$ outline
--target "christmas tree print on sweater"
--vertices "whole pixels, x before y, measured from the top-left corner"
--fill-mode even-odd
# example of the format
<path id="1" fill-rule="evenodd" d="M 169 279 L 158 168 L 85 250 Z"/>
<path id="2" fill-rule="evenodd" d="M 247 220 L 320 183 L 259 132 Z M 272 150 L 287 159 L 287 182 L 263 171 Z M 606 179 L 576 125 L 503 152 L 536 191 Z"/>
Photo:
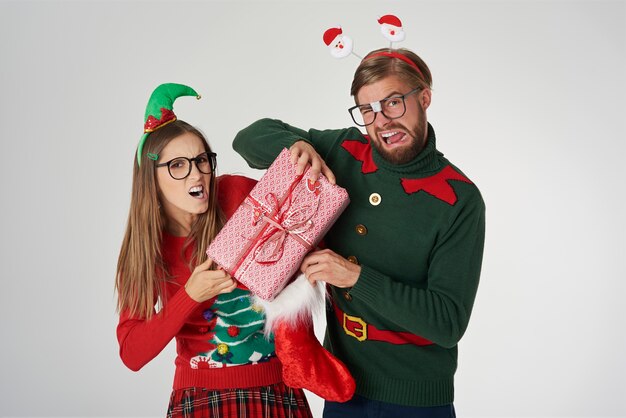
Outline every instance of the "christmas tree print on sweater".
<path id="1" fill-rule="evenodd" d="M 261 308 L 251 303 L 250 293 L 240 289 L 236 289 L 231 293 L 218 296 L 212 307 L 204 312 L 205 319 L 213 325 L 210 342 L 213 349 L 204 353 L 200 353 L 189 361 L 192 369 L 205 368 L 214 368 L 252 364 L 268 360 L 270 356 L 274 354 L 274 347 L 273 336 L 269 340 L 264 337 L 263 330 L 265 319 Z"/>

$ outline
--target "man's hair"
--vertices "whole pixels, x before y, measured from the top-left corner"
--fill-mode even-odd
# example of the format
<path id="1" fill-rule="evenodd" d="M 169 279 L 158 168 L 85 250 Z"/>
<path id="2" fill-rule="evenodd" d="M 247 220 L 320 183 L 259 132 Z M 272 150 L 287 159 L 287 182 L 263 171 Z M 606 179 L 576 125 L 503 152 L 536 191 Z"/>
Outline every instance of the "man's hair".
<path id="1" fill-rule="evenodd" d="M 355 99 L 359 91 L 362 87 L 376 82 L 389 76 L 395 75 L 399 77 L 408 84 L 414 88 L 420 87 L 430 89 L 432 85 L 432 77 L 429 69 L 425 62 L 415 53 L 407 49 L 402 48 L 396 49 L 385 48 L 372 51 L 364 58 L 356 70 L 351 88 L 351 94 Z M 382 55 L 371 57 L 371 56 L 382 52 L 400 54 L 408 58 L 417 65 L 420 71 L 401 59 Z"/>

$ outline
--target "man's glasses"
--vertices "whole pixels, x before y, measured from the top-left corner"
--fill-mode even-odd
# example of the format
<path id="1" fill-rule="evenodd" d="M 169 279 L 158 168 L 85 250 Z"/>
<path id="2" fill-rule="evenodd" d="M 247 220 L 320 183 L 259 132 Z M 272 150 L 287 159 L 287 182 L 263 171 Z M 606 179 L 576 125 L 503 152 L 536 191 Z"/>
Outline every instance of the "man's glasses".
<path id="1" fill-rule="evenodd" d="M 178 157 L 164 163 L 156 164 L 156 167 L 160 167 L 167 166 L 170 176 L 174 179 L 181 180 L 189 176 L 191 172 L 193 162 L 195 162 L 196 166 L 201 173 L 206 174 L 210 174 L 215 171 L 217 154 L 213 152 L 209 153 L 205 152 L 200 154 L 194 158 Z"/>
<path id="2" fill-rule="evenodd" d="M 359 105 L 349 108 L 348 110 L 355 124 L 362 127 L 368 126 L 373 123 L 378 112 L 382 113 L 387 119 L 396 119 L 402 117 L 406 111 L 405 98 L 414 93 L 421 91 L 421 87 L 418 87 L 405 94 L 393 96 L 369 104 Z"/>

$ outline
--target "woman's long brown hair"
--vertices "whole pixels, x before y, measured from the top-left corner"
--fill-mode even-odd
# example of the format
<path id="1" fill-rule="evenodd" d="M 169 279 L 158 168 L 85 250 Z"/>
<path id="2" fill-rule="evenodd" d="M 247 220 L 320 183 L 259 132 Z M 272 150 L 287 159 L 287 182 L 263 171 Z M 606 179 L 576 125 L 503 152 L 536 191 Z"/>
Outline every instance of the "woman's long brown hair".
<path id="1" fill-rule="evenodd" d="M 163 261 L 161 250 L 162 235 L 165 221 L 159 202 L 159 194 L 156 177 L 155 162 L 145 157 L 149 153 L 159 155 L 165 146 L 173 139 L 187 132 L 197 135 L 202 141 L 207 152 L 211 150 L 203 134 L 192 126 L 181 120 L 177 120 L 156 130 L 146 140 L 141 159 L 142 163 L 140 167 L 135 156 L 130 207 L 126 230 L 118 259 L 116 275 L 116 290 L 118 294 L 118 311 L 128 311 L 131 316 L 143 318 L 151 318 L 157 301 L 161 306 L 164 299 L 164 284 L 168 277 L 167 267 Z M 183 252 L 190 244 L 196 246 L 189 264 L 191 269 L 206 260 L 205 250 L 222 226 L 224 221 L 217 202 L 216 176 L 213 172 L 210 182 L 208 211 L 198 216 L 184 245 Z"/>

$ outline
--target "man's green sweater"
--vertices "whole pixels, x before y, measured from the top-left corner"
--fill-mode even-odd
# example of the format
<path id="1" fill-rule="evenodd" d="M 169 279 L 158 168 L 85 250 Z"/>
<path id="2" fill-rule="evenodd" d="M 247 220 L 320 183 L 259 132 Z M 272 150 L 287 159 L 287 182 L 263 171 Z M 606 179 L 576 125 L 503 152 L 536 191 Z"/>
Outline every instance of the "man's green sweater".
<path id="1" fill-rule="evenodd" d="M 410 406 L 432 406 L 450 404 L 454 398 L 453 377 L 457 367 L 457 344 L 467 327 L 478 285 L 482 259 L 484 238 L 485 207 L 478 188 L 437 150 L 433 128 L 429 124 L 427 144 L 420 154 L 408 164 L 395 165 L 383 159 L 365 136 L 356 128 L 337 130 L 301 130 L 277 120 L 263 119 L 242 130 L 235 139 L 233 146 L 253 168 L 267 168 L 284 147 L 288 148 L 299 139 L 312 144 L 336 176 L 338 184 L 349 192 L 350 204 L 324 238 L 327 247 L 361 266 L 361 273 L 353 289 L 341 289 L 331 286 L 332 305 L 327 312 L 326 348 L 347 364 L 357 383 L 356 393 L 370 399 Z M 414 338 L 409 342 L 402 340 L 407 335 Z"/>

